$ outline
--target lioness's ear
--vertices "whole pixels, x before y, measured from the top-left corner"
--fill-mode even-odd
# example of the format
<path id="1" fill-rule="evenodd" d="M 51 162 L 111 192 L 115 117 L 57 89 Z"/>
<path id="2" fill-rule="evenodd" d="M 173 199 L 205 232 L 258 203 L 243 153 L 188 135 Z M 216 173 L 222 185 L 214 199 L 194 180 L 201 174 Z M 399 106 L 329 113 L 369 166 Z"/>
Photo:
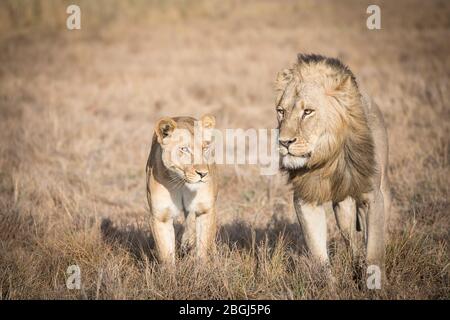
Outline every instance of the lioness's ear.
<path id="1" fill-rule="evenodd" d="M 211 115 L 205 115 L 201 117 L 202 126 L 205 128 L 210 129 L 214 128 L 216 124 L 215 117 Z"/>
<path id="2" fill-rule="evenodd" d="M 161 144 L 163 139 L 170 136 L 175 129 L 176 127 L 176 122 L 172 119 L 168 117 L 164 117 L 157 122 L 155 128 L 155 132 L 157 136 L 159 144 L 160 142 Z"/>

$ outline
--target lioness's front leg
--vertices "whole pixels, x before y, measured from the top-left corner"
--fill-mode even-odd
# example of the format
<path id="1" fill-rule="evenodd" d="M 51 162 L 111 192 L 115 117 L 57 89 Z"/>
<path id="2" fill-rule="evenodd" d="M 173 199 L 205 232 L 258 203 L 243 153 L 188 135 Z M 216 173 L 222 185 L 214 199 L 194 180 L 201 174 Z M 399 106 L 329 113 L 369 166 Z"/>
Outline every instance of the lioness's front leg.
<path id="1" fill-rule="evenodd" d="M 175 235 L 173 223 L 173 218 L 167 213 L 157 213 L 152 215 L 151 222 L 152 231 L 154 238 L 159 260 L 160 259 L 161 262 L 172 265 L 175 263 Z"/>
<path id="2" fill-rule="evenodd" d="M 313 257 L 323 264 L 328 264 L 329 260 L 327 250 L 327 229 L 325 209 L 323 205 L 316 205 L 305 203 L 294 194 L 294 205 L 299 222 L 301 226 L 307 247 Z"/>
<path id="3" fill-rule="evenodd" d="M 195 212 L 189 212 L 185 218 L 184 226 L 184 230 L 182 235 L 181 244 L 182 250 L 186 252 L 187 251 L 191 249 L 195 245 L 196 225 L 196 216 Z"/>
<path id="4" fill-rule="evenodd" d="M 201 211 L 196 213 L 196 250 L 197 257 L 201 259 L 205 259 L 214 242 L 215 238 L 216 225 L 215 208 L 210 209 L 205 211 Z"/>

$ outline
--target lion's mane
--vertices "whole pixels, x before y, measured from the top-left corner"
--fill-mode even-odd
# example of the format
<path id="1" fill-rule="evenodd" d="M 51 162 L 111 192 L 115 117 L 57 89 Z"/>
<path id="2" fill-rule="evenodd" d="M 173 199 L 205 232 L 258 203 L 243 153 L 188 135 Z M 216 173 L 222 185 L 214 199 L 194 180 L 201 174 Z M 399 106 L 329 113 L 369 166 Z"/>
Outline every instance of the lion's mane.
<path id="1" fill-rule="evenodd" d="M 276 83 L 280 96 L 289 84 L 298 84 L 308 81 L 314 81 L 322 85 L 333 102 L 326 106 L 336 117 L 325 130 L 327 137 L 316 148 L 314 153 L 306 167 L 297 169 L 281 168 L 287 173 L 296 193 L 303 201 L 321 203 L 328 201 L 339 202 L 350 196 L 358 200 L 362 194 L 371 191 L 372 185 L 372 179 L 376 170 L 374 143 L 361 97 L 355 77 L 348 67 L 336 59 L 324 57 L 319 55 L 306 55 L 302 54 L 298 56 L 298 61 L 291 69 L 287 69 L 280 73 Z"/>

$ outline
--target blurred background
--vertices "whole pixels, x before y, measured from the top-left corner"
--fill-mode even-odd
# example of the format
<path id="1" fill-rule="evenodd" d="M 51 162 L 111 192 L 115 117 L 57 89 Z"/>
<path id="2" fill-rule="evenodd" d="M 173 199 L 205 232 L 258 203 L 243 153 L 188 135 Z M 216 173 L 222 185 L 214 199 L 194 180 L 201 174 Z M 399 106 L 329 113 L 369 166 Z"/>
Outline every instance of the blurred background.
<path id="1" fill-rule="evenodd" d="M 277 72 L 295 63 L 297 53 L 316 53 L 339 58 L 352 70 L 363 87 L 381 108 L 387 124 L 390 143 L 390 172 L 397 220 L 390 226 L 391 238 L 388 244 L 388 274 L 394 284 L 377 297 L 390 298 L 449 298 L 449 181 L 450 1 L 353 1 L 255 1 L 119 0 L 78 1 L 2 0 L 0 4 L 0 240 L 0 298 L 201 298 L 368 298 L 374 294 L 359 290 L 345 256 L 341 253 L 343 245 L 330 214 L 330 245 L 340 289 L 337 294 L 328 292 L 308 272 L 308 261 L 298 257 L 303 253 L 302 238 L 291 203 L 291 191 L 283 175 L 263 177 L 256 166 L 222 166 L 218 207 L 219 233 L 218 240 L 219 252 L 204 275 L 192 280 L 189 259 L 180 258 L 181 267 L 175 279 L 165 277 L 153 262 L 145 188 L 145 168 L 155 121 L 163 116 L 215 114 L 219 128 L 276 128 L 273 85 Z M 65 268 L 72 263 L 81 265 L 86 281 L 82 292 L 67 291 L 64 284 Z M 76 3 L 81 9 L 81 30 L 68 30 L 66 7 Z M 381 10 L 381 30 L 369 30 L 366 25 L 369 4 L 378 4 Z"/>

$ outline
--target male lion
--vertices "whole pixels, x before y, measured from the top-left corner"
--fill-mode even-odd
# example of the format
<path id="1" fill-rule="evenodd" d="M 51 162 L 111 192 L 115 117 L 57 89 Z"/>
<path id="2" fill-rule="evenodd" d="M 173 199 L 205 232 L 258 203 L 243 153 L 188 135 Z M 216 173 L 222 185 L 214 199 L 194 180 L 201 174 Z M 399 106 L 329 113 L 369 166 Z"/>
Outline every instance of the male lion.
<path id="1" fill-rule="evenodd" d="M 338 226 L 348 245 L 355 251 L 354 241 L 356 230 L 363 230 L 366 244 L 366 260 L 369 265 L 376 265 L 383 271 L 385 250 L 385 217 L 389 211 L 390 203 L 389 183 L 387 175 L 388 153 L 387 135 L 383 119 L 379 108 L 361 95 L 354 76 L 350 70 L 337 59 L 314 55 L 298 54 L 298 62 L 292 68 L 284 70 L 278 74 L 276 108 L 278 116 L 280 163 L 281 169 L 286 172 L 294 190 L 294 206 L 305 237 L 306 244 L 312 256 L 322 263 L 328 264 L 325 205 L 332 203 Z"/>
<path id="2" fill-rule="evenodd" d="M 200 137 L 194 137 L 194 124 L 199 125 L 200 131 L 204 129 L 212 129 L 215 125 L 215 117 L 206 115 L 199 121 L 190 117 L 163 118 L 156 123 L 151 149 L 146 168 L 147 180 L 147 194 L 151 215 L 151 225 L 159 258 L 164 263 L 175 264 L 175 235 L 173 223 L 173 219 L 183 211 L 186 217 L 185 230 L 182 241 L 184 245 L 189 245 L 194 236 L 197 256 L 204 259 L 215 238 L 215 204 L 217 196 L 217 181 L 215 165 L 211 161 L 211 140 Z"/>

